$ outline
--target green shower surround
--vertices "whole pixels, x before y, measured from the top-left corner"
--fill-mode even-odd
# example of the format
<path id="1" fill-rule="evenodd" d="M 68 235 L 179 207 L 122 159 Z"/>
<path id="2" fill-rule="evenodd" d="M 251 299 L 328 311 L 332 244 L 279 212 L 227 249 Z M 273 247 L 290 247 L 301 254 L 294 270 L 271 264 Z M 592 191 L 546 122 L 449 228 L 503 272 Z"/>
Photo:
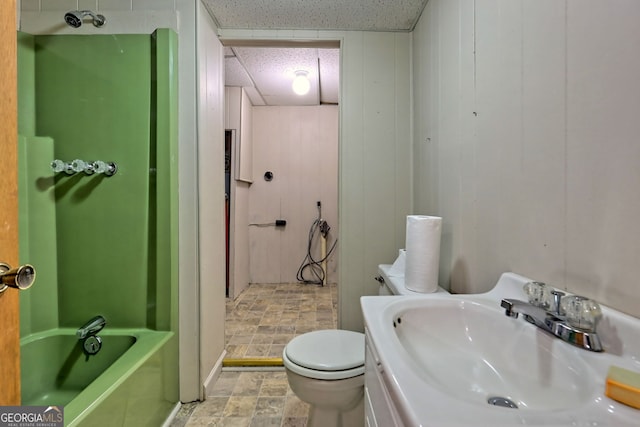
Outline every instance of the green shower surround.
<path id="1" fill-rule="evenodd" d="M 18 134 L 25 136 L 35 136 L 35 53 L 34 36 L 24 33 L 19 32 L 17 39 L 18 84 Z"/>
<path id="2" fill-rule="evenodd" d="M 150 35 L 33 36 L 18 34 L 20 166 L 20 262 L 33 262 L 38 272 L 36 284 L 21 296 L 21 336 L 61 327 L 76 328 L 99 313 L 107 319 L 107 327 L 167 331 L 171 337 L 158 351 L 162 354 L 162 370 L 138 370 L 131 376 L 138 377 L 146 371 L 161 376 L 164 392 L 154 417 L 168 415 L 166 403 L 178 401 L 177 327 L 178 261 L 177 204 L 177 35 L 163 28 Z M 58 174 L 54 177 L 48 166 L 52 158 L 113 161 L 119 166 L 114 177 Z M 112 388 L 96 402 L 85 402 L 88 407 L 100 409 L 122 399 L 122 390 Z M 46 256 L 57 272 L 42 274 Z M 49 225 L 37 221 L 37 211 L 46 212 Z M 154 412 L 154 405 L 150 402 L 145 411 Z"/>
<path id="3" fill-rule="evenodd" d="M 30 263 L 37 267 L 37 288 L 31 288 L 20 295 L 21 312 L 20 327 L 22 337 L 34 331 L 46 330 L 58 327 L 58 297 L 57 280 L 58 272 L 56 252 L 56 218 L 54 180 L 47 168 L 53 157 L 53 140 L 47 137 L 21 136 L 18 141 L 19 178 L 19 222 L 20 240 L 19 255 L 22 263 Z"/>
<path id="4" fill-rule="evenodd" d="M 69 162 L 74 159 L 115 161 L 119 167 L 116 176 L 75 174 L 71 176 L 59 175 L 56 185 L 58 280 L 60 326 L 80 326 L 95 315 L 103 315 L 112 327 L 146 327 L 146 306 L 156 302 L 147 300 L 149 281 L 148 263 L 154 247 L 150 245 L 151 208 L 156 196 L 150 194 L 151 138 L 151 38 L 134 35 L 116 36 L 37 36 L 35 40 L 36 50 L 36 134 L 53 137 L 55 144 L 55 157 Z"/>

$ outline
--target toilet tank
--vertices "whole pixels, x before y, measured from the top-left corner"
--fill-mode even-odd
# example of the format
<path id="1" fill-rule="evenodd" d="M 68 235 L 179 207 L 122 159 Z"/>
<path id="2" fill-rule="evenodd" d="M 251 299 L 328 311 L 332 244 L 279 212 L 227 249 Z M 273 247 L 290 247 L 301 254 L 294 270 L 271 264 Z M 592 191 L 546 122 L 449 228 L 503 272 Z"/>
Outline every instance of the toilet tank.
<path id="1" fill-rule="evenodd" d="M 424 293 L 412 291 L 405 287 L 404 276 L 399 276 L 391 275 L 390 272 L 393 265 L 387 264 L 380 264 L 378 267 L 378 275 L 375 279 L 379 282 L 379 290 L 378 295 L 382 296 L 397 295 L 425 295 Z M 436 293 L 450 293 L 441 287 L 438 287 Z"/>
<path id="2" fill-rule="evenodd" d="M 388 273 L 391 268 L 391 265 L 386 264 L 382 264 L 378 266 L 378 275 L 374 278 L 379 284 L 379 289 L 378 296 L 387 296 L 394 295 L 397 294 L 393 292 L 389 284 L 391 281 L 389 277 Z"/>

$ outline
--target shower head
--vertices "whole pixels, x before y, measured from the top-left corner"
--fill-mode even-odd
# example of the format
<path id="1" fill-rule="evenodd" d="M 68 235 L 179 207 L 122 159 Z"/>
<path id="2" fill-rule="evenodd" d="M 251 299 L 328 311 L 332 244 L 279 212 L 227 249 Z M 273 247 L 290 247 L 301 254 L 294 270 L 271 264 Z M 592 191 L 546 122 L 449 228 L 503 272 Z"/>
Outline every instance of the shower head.
<path id="1" fill-rule="evenodd" d="M 93 13 L 92 11 L 86 10 L 79 11 L 78 10 L 68 12 L 64 15 L 64 19 L 66 23 L 70 26 L 74 28 L 79 28 L 82 24 L 82 19 L 89 15 L 92 19 L 94 27 L 99 27 L 103 26 L 106 22 L 106 18 L 102 15 Z"/>

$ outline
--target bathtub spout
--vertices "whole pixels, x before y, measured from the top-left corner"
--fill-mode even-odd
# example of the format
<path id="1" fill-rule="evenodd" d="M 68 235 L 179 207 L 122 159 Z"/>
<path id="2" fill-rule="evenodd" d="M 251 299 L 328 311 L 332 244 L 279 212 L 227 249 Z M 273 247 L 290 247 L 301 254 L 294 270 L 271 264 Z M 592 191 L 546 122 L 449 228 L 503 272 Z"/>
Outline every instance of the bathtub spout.
<path id="1" fill-rule="evenodd" d="M 94 336 L 101 330 L 105 327 L 106 321 L 104 317 L 100 315 L 98 315 L 88 321 L 88 322 L 76 331 L 76 337 L 81 340 L 85 339 L 90 336 Z"/>

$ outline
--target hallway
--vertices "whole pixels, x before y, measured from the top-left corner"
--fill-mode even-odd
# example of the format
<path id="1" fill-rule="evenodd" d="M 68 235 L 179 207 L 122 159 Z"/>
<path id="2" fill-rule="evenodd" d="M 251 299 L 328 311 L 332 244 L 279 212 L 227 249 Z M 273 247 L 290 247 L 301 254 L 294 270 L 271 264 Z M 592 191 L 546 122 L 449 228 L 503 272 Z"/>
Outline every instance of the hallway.
<path id="1" fill-rule="evenodd" d="M 227 355 L 225 359 L 256 358 L 280 358 L 285 345 L 295 336 L 308 332 L 321 329 L 335 329 L 337 325 L 337 284 L 322 286 L 294 283 L 290 284 L 252 284 L 235 300 L 226 300 L 226 323 L 225 327 Z"/>

